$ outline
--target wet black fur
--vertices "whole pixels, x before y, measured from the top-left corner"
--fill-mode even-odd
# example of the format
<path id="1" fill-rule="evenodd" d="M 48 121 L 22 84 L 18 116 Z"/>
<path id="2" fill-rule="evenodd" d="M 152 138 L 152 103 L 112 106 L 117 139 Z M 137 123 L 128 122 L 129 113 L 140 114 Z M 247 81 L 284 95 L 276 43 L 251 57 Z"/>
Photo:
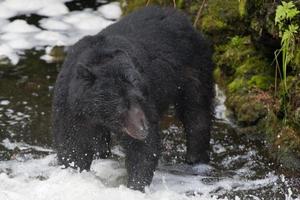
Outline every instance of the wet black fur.
<path id="1" fill-rule="evenodd" d="M 94 155 L 96 154 L 103 158 L 109 154 L 110 136 L 111 132 L 118 133 L 121 137 L 121 142 L 126 152 L 126 166 L 128 174 L 128 186 L 134 189 L 143 190 L 145 186 L 150 185 L 161 151 L 161 145 L 159 125 L 160 119 L 170 104 L 174 104 L 177 112 L 177 116 L 184 124 L 187 140 L 187 163 L 209 162 L 208 154 L 212 116 L 212 101 L 214 94 L 212 73 L 213 69 L 211 47 L 205 38 L 193 28 L 186 16 L 182 13 L 170 8 L 148 7 L 131 14 L 105 29 L 95 36 L 84 37 L 71 48 L 56 81 L 53 105 L 53 133 L 60 163 L 69 167 L 71 163 L 82 170 L 89 170 Z M 139 105 L 144 112 L 149 124 L 149 136 L 143 141 L 133 139 L 120 131 L 124 124 L 123 120 L 124 115 L 131 105 Z"/>

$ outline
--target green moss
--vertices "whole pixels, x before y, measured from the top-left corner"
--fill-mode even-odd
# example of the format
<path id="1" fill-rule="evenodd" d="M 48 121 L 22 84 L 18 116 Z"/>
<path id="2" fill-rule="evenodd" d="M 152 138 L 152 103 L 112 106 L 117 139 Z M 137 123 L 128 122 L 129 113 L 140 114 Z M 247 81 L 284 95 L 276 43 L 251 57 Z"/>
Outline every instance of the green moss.
<path id="1" fill-rule="evenodd" d="M 243 64 L 244 60 L 254 55 L 254 50 L 252 46 L 250 44 L 250 37 L 242 37 L 236 36 L 231 39 L 228 43 L 224 45 L 220 45 L 216 47 L 216 52 L 214 58 L 215 61 L 217 66 L 219 66 L 226 76 L 233 76 L 235 72 L 236 69 Z"/>
<path id="2" fill-rule="evenodd" d="M 194 16 L 196 16 L 197 11 L 198 12 L 200 4 L 201 5 L 202 1 L 202 0 L 201 1 L 201 2 L 197 1 L 192 1 L 190 5 L 186 6 L 185 6 L 189 13 L 190 13 Z"/>
<path id="3" fill-rule="evenodd" d="M 288 93 L 290 93 L 291 95 L 293 88 L 294 84 L 298 81 L 298 77 L 296 76 L 295 76 L 289 75 L 291 76 L 287 76 L 286 81 L 287 85 L 287 89 Z M 278 88 L 279 88 L 279 96 L 284 96 L 286 94 L 285 90 L 284 83 L 285 82 L 281 81 Z"/>
<path id="4" fill-rule="evenodd" d="M 255 50 L 254 46 L 251 43 L 250 37 L 246 37 L 234 36 L 226 45 L 221 45 L 216 48 L 216 54 L 214 58 L 217 65 L 221 70 L 227 77 L 228 88 L 229 92 L 244 92 L 252 88 L 257 88 L 261 89 L 266 90 L 273 84 L 274 80 L 274 70 L 263 56 Z"/>
<path id="5" fill-rule="evenodd" d="M 185 1 L 183 0 L 176 0 L 176 7 L 179 9 L 183 9 L 185 4 Z"/>
<path id="6" fill-rule="evenodd" d="M 292 61 L 293 68 L 298 72 L 300 72 L 300 44 L 298 48 L 297 46 L 295 53 L 294 51 L 294 59 Z"/>
<path id="7" fill-rule="evenodd" d="M 237 36 L 236 36 L 232 37 L 232 38 L 229 44 L 229 45 L 233 47 L 238 47 L 245 43 L 245 39 L 247 42 L 249 39 L 249 38 Z"/>
<path id="8" fill-rule="evenodd" d="M 253 87 L 258 88 L 264 90 L 266 90 L 270 88 L 270 87 L 274 82 L 274 78 L 269 76 L 261 75 L 256 75 L 252 77 L 247 83 L 250 88 Z"/>
<path id="9" fill-rule="evenodd" d="M 231 30 L 232 31 L 236 30 L 236 27 L 232 26 L 231 22 L 235 21 L 235 23 L 239 23 L 237 22 L 240 21 L 239 7 L 239 2 L 235 0 L 227 0 L 225 4 L 223 0 L 208 0 L 207 6 L 204 10 L 204 14 L 202 18 L 199 22 L 199 27 L 206 32 L 211 34 L 215 34 L 217 32 L 223 31 L 227 31 Z"/>
<path id="10" fill-rule="evenodd" d="M 226 0 L 226 3 L 224 3 L 224 0 L 209 0 L 208 3 L 208 13 L 226 22 L 230 22 L 234 20 L 235 19 L 239 19 L 239 2 L 235 0 Z M 221 5 L 223 6 L 220 6 Z"/>
<path id="11" fill-rule="evenodd" d="M 250 77 L 257 74 L 265 74 L 267 71 L 267 74 L 270 74 L 272 70 L 268 70 L 271 69 L 272 69 L 268 64 L 268 63 L 258 56 L 254 56 L 252 57 L 244 58 L 244 62 L 238 67 L 237 67 L 235 76 L 239 76 Z"/>
<path id="12" fill-rule="evenodd" d="M 227 64 L 232 65 L 234 69 L 235 68 L 241 64 L 244 59 L 252 55 L 254 51 L 254 50 L 250 42 L 250 37 L 246 37 L 234 36 L 228 43 L 224 45 L 220 45 L 216 47 L 216 52 L 215 61 L 216 59 L 218 65 L 222 65 Z"/>
<path id="13" fill-rule="evenodd" d="M 235 78 L 237 79 L 235 79 L 230 83 L 228 84 L 228 88 L 229 92 L 234 93 L 232 92 L 244 91 L 245 89 L 246 81 L 243 79 Z"/>
<path id="14" fill-rule="evenodd" d="M 201 27 L 204 31 L 209 32 L 219 31 L 227 28 L 227 24 L 223 21 L 214 16 L 208 15 L 207 15 L 203 17 L 201 21 L 202 21 Z"/>
<path id="15" fill-rule="evenodd" d="M 246 12 L 246 4 L 247 0 L 239 0 L 239 12 L 241 16 L 245 16 Z"/>
<path id="16" fill-rule="evenodd" d="M 252 20 L 251 18 L 250 27 L 251 29 L 257 32 L 260 32 L 261 30 L 261 25 L 257 18 L 253 18 Z"/>

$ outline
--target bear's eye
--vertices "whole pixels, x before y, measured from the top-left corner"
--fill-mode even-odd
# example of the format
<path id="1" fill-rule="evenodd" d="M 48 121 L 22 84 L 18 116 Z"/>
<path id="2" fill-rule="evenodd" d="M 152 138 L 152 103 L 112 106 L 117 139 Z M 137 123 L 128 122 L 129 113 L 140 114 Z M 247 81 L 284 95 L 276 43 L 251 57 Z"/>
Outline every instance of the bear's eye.
<path id="1" fill-rule="evenodd" d="M 95 82 L 96 78 L 96 77 L 91 71 L 88 67 L 83 66 L 79 66 L 77 70 L 77 78 L 81 80 L 83 80 L 91 84 L 93 84 Z"/>
<path id="2" fill-rule="evenodd" d="M 138 78 L 136 77 L 132 74 L 123 74 L 123 78 L 122 76 L 124 82 L 126 82 L 134 86 L 138 86 L 137 85 L 139 82 Z"/>

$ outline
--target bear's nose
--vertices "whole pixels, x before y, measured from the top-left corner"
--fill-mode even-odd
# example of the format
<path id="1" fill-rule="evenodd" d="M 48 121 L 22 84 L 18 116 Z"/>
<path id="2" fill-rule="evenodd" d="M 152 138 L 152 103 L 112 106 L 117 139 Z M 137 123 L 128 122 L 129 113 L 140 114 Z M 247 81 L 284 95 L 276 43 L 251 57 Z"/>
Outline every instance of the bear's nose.
<path id="1" fill-rule="evenodd" d="M 143 111 L 140 106 L 136 105 L 132 106 L 131 106 L 127 113 L 125 121 L 125 126 L 123 129 L 125 133 L 134 138 L 139 140 L 143 140 L 147 137 L 148 133 L 148 125 L 147 120 Z"/>

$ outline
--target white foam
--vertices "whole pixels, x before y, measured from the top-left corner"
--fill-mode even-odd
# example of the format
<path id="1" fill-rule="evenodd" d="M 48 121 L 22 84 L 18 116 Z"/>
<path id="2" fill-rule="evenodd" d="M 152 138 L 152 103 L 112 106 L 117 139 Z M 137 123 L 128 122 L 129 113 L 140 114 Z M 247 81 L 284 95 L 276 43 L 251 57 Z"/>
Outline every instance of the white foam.
<path id="1" fill-rule="evenodd" d="M 9 21 L 5 19 L 1 19 L 0 17 L 0 27 L 4 27 L 3 26 L 8 24 L 9 22 Z M 1 9 L 0 12 L 1 13 Z M 2 14 L 0 14 L 0 15 L 1 15 Z"/>
<path id="2" fill-rule="evenodd" d="M 215 118 L 232 125 L 233 127 L 234 125 L 230 119 L 228 117 L 228 111 L 225 104 L 226 98 L 225 94 L 224 93 L 219 87 L 216 83 L 215 88 L 215 94 L 216 92 L 215 99 Z"/>
<path id="3" fill-rule="evenodd" d="M 66 14 L 70 11 L 69 10 L 64 4 L 58 3 L 52 3 L 54 4 L 49 3 L 48 6 L 46 6 L 41 9 L 37 12 L 37 14 L 45 16 L 59 16 L 65 14 Z"/>
<path id="4" fill-rule="evenodd" d="M 29 49 L 33 47 L 33 44 L 29 41 L 24 38 L 17 38 L 19 39 L 9 41 L 8 44 L 8 45 L 14 49 Z"/>
<path id="5" fill-rule="evenodd" d="M 140 200 L 160 200 L 170 199 L 174 200 L 191 199 L 200 199 L 193 197 L 189 198 L 182 194 L 162 188 L 159 191 L 149 192 L 145 194 L 137 191 L 130 190 L 123 185 L 115 187 L 111 187 L 105 186 L 105 180 L 111 176 L 118 179 L 119 175 L 124 176 L 124 171 L 114 167 L 114 165 L 118 166 L 116 161 L 107 160 L 107 161 L 100 160 L 93 162 L 93 171 L 80 173 L 76 171 L 68 169 L 62 169 L 58 166 L 54 165 L 56 160 L 55 155 L 51 155 L 44 158 L 36 160 L 29 160 L 24 162 L 12 161 L 0 162 L 0 170 L 10 169 L 9 175 L 7 173 L 0 173 L 0 199 L 7 200 L 16 200 L 20 199 L 25 200 L 45 200 L 52 199 L 75 200 L 89 199 L 90 200 L 117 200 L 121 199 Z"/>
<path id="6" fill-rule="evenodd" d="M 53 152 L 53 150 L 51 149 L 40 147 L 41 146 L 30 145 L 23 142 L 12 142 L 8 139 L 4 139 L 0 144 L 1 144 L 6 148 L 10 150 L 15 150 L 13 149 L 18 148 L 20 150 L 34 149 L 34 150 L 42 152 Z"/>
<path id="7" fill-rule="evenodd" d="M 63 22 L 59 19 L 51 18 L 45 18 L 47 19 L 42 19 L 40 22 L 41 27 L 42 27 L 49 30 L 55 30 L 60 31 L 67 30 L 72 28 L 70 24 Z"/>
<path id="8" fill-rule="evenodd" d="M 65 22 L 71 24 L 75 27 L 81 30 L 88 31 L 93 34 L 97 33 L 100 30 L 113 23 L 112 21 L 106 20 L 101 17 L 100 16 L 100 15 L 94 12 L 90 12 L 90 10 L 86 10 L 84 11 L 75 11 L 69 14 L 62 19 Z"/>
<path id="9" fill-rule="evenodd" d="M 17 53 L 13 48 L 6 44 L 1 44 L 0 47 L 0 58 L 5 58 L 5 57 L 9 58 L 12 64 L 16 64 L 18 63 L 20 58 L 19 57 L 17 54 Z"/>
<path id="10" fill-rule="evenodd" d="M 1 6 L 4 6 L 21 14 L 34 12 L 43 7 L 43 5 L 45 2 L 45 0 L 21 0 L 23 1 L 17 0 L 4 0 Z"/>
<path id="11" fill-rule="evenodd" d="M 6 25 L 2 27 L 2 31 L 4 32 L 19 33 L 25 33 L 36 32 L 40 31 L 40 29 L 33 25 L 30 25 L 24 20 L 17 19 Z"/>
<path id="12" fill-rule="evenodd" d="M 62 34 L 58 32 L 52 31 L 42 31 L 34 35 L 34 39 L 38 40 L 39 41 L 39 45 L 48 45 L 53 46 L 57 45 L 61 46 L 65 45 L 69 45 L 67 36 Z"/>
<path id="13" fill-rule="evenodd" d="M 98 7 L 100 8 L 96 9 L 107 19 L 113 19 L 115 20 L 120 18 L 122 14 L 121 8 L 120 7 L 120 3 L 118 2 L 113 2 L 108 4 Z"/>
<path id="14" fill-rule="evenodd" d="M 107 19 L 112 19 L 114 20 L 120 17 L 121 12 L 119 3 L 111 3 L 103 8 L 99 7 L 97 12 L 91 9 L 87 9 L 80 11 L 74 11 L 70 12 L 64 3 L 70 0 L 6 0 L 2 1 L 0 0 L 0 58 L 6 57 L 10 59 L 13 64 L 17 64 L 19 60 L 19 55 L 23 50 L 28 49 L 46 47 L 52 47 L 56 45 L 63 46 L 68 46 L 73 44 L 86 35 L 94 35 L 115 21 Z M 46 30 L 42 30 L 36 26 L 28 23 L 24 20 L 19 19 L 9 22 L 6 18 L 24 14 L 28 15 L 33 13 L 44 16 L 48 16 L 39 21 L 40 26 Z"/>
<path id="15" fill-rule="evenodd" d="M 55 12 L 54 10 L 55 8 L 59 10 L 55 11 L 58 13 L 61 13 L 63 7 L 65 7 L 64 2 L 69 1 L 67 0 L 21 0 L 23 1 L 17 0 L 4 0 L 0 5 L 0 7 L 3 7 L 17 14 L 14 15 L 28 14 L 33 13 L 45 9 L 48 7 L 50 8 L 46 11 L 53 14 Z M 43 13 L 46 14 L 48 17 L 47 12 Z M 52 6 L 55 5 L 54 7 Z"/>
<path id="16" fill-rule="evenodd" d="M 40 57 L 40 59 L 41 59 L 47 62 L 48 63 L 52 63 L 52 62 L 55 58 L 54 57 L 50 55 L 53 48 L 54 47 L 48 46 L 50 47 L 46 47 L 45 50 L 45 54 Z"/>
<path id="17" fill-rule="evenodd" d="M 10 103 L 10 101 L 6 100 L 1 100 L 0 103 L 0 105 L 9 105 Z"/>
<path id="18" fill-rule="evenodd" d="M 185 168 L 182 168 L 183 172 L 180 174 L 173 174 L 169 172 L 157 170 L 155 173 L 154 178 L 150 187 L 146 189 L 146 193 L 131 190 L 125 187 L 126 181 L 126 171 L 124 165 L 124 161 L 121 162 L 109 159 L 101 160 L 96 160 L 92 162 L 91 172 L 87 172 L 79 173 L 75 170 L 69 169 L 62 169 L 56 162 L 56 155 L 52 154 L 40 159 L 14 160 L 0 162 L 0 199 L 7 200 L 29 200 L 33 199 L 38 200 L 58 199 L 69 200 L 93 199 L 112 200 L 124 199 L 139 200 L 166 200 L 170 199 L 175 200 L 190 199 L 217 199 L 218 190 L 233 191 L 242 191 L 262 188 L 273 185 L 279 178 L 272 173 L 262 179 L 250 180 L 246 181 L 237 177 L 233 178 L 221 177 L 209 183 L 202 180 L 214 177 L 199 175 L 191 175 L 185 174 Z M 205 165 L 193 166 L 198 171 L 206 171 L 211 168 Z M 12 149 L 16 148 L 16 144 L 6 141 L 2 142 L 7 148 Z M 186 193 L 192 194 L 192 196 L 186 196 Z"/>
<path id="19" fill-rule="evenodd" d="M 12 10 L 7 7 L 2 3 L 0 3 L 0 18 L 9 18 L 17 15 L 17 12 L 13 10 Z"/>
<path id="20" fill-rule="evenodd" d="M 225 152 L 227 150 L 224 148 L 225 147 L 220 144 L 216 144 L 214 145 L 213 146 L 213 151 L 218 154 L 221 153 Z"/>

